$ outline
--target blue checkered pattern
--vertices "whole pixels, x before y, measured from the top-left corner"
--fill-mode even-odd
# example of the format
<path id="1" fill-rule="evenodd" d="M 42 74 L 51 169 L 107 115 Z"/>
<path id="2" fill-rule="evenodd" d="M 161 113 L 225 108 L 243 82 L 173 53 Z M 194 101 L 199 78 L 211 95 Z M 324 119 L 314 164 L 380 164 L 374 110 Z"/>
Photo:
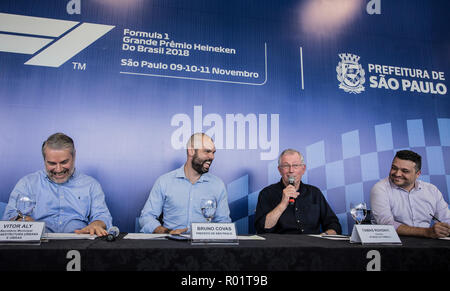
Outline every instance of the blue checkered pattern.
<path id="1" fill-rule="evenodd" d="M 405 126 L 407 137 L 398 132 L 394 131 L 391 123 L 375 125 L 373 131 L 362 132 L 355 130 L 341 134 L 341 145 L 329 145 L 329 151 L 325 140 L 306 146 L 305 155 L 307 171 L 303 177 L 303 182 L 314 185 L 320 188 L 339 219 L 345 235 L 351 233 L 354 223 L 349 213 L 350 203 L 361 202 L 366 202 L 370 209 L 370 190 L 375 183 L 388 175 L 393 157 L 398 150 L 409 149 L 419 153 L 422 157 L 422 172 L 421 179 L 437 186 L 441 191 L 448 204 L 450 199 L 450 119 L 437 119 L 437 133 L 425 131 L 423 119 L 406 120 Z M 227 185 L 228 189 L 231 217 L 237 226 L 238 233 L 254 233 L 254 217 L 259 191 L 266 186 L 278 182 L 280 177 L 277 168 L 277 159 L 269 163 L 267 170 L 267 185 L 264 185 L 257 191 L 248 194 L 248 175 L 243 176 Z M 342 152 L 336 152 L 336 148 L 342 148 Z M 435 125 L 431 125 L 429 131 L 432 131 Z M 397 141 L 397 136 L 403 140 Z"/>

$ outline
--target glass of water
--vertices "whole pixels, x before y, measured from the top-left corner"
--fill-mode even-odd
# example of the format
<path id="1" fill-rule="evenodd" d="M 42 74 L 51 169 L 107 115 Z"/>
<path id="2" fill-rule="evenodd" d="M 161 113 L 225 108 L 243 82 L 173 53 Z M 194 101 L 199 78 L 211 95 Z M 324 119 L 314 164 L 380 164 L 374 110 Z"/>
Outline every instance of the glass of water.
<path id="1" fill-rule="evenodd" d="M 203 215 L 206 219 L 208 223 L 212 221 L 213 218 L 216 211 L 217 205 L 215 200 L 213 199 L 203 199 L 202 198 L 200 207 Z"/>
<path id="2" fill-rule="evenodd" d="M 352 217 L 356 222 L 357 224 L 361 224 L 364 220 L 367 214 L 367 208 L 366 203 L 362 202 L 363 203 L 355 204 L 351 203 L 350 206 L 350 212 Z"/>
<path id="3" fill-rule="evenodd" d="M 20 194 L 18 197 L 16 206 L 18 214 L 21 216 L 23 221 L 26 221 L 25 217 L 27 216 L 31 216 L 32 213 L 35 207 L 36 202 L 33 199 L 26 195 Z"/>

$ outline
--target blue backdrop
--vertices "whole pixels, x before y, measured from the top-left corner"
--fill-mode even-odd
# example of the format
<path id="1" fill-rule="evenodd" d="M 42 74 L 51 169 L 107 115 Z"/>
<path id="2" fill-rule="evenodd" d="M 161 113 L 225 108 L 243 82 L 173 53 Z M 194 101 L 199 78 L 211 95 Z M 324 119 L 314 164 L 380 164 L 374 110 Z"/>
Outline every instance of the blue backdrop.
<path id="1" fill-rule="evenodd" d="M 390 0 L 289 1 L 249 0 L 215 1 L 112 0 L 44 1 L 4 0 L 0 4 L 0 201 L 6 203 L 15 184 L 21 177 L 44 167 L 40 151 L 41 144 L 53 132 L 64 132 L 74 138 L 77 150 L 77 169 L 96 178 L 102 185 L 115 224 L 124 232 L 135 232 L 135 222 L 157 177 L 182 165 L 185 160 L 185 142 L 193 131 L 207 131 L 215 140 L 218 151 L 211 172 L 222 178 L 227 186 L 232 220 L 237 224 L 239 233 L 254 233 L 253 220 L 258 193 L 264 187 L 279 180 L 276 157 L 285 148 L 296 148 L 305 155 L 308 170 L 302 181 L 319 187 L 340 219 L 344 232 L 348 233 L 353 225 L 348 212 L 350 203 L 364 201 L 370 205 L 369 192 L 374 183 L 387 176 L 395 151 L 408 148 L 420 153 L 424 160 L 421 178 L 438 186 L 448 203 L 450 190 L 450 102 L 447 90 L 450 59 L 448 21 L 449 1 Z"/>

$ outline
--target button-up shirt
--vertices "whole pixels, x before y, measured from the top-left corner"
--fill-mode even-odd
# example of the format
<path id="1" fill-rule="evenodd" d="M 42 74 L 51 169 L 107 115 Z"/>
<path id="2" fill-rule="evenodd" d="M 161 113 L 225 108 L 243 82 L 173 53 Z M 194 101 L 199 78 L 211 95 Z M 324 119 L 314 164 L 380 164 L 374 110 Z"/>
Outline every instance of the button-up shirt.
<path id="1" fill-rule="evenodd" d="M 70 233 L 83 228 L 95 220 L 100 220 L 104 222 L 108 229 L 112 224 L 112 218 L 106 204 L 103 191 L 99 183 L 93 178 L 84 174 L 75 171 L 73 175 L 64 183 L 58 184 L 49 179 L 45 170 L 41 170 L 28 175 L 20 179 L 11 193 L 8 204 L 3 215 L 3 220 L 10 220 L 18 215 L 17 208 L 17 203 L 19 196 L 27 196 L 36 203 L 34 209 L 30 215 L 35 221 L 41 221 L 45 222 L 47 232 Z"/>
<path id="2" fill-rule="evenodd" d="M 417 227 L 430 227 L 432 219 L 431 214 L 437 218 L 442 222 L 450 223 L 450 212 L 448 205 L 445 201 L 441 192 L 434 185 L 420 180 L 416 180 L 414 188 L 409 192 L 391 182 L 388 177 L 375 184 L 370 193 L 372 213 L 374 219 L 377 224 L 392 225 L 397 229 L 401 224 Z"/>
<path id="3" fill-rule="evenodd" d="M 327 202 L 321 191 L 317 187 L 302 183 L 297 190 L 300 194 L 296 199 L 294 206 L 288 206 L 280 217 L 276 225 L 269 229 L 265 228 L 266 215 L 274 209 L 282 200 L 282 193 L 285 187 L 281 179 L 280 182 L 271 185 L 265 188 L 260 192 L 256 209 L 255 218 L 255 228 L 258 233 L 275 233 L 298 234 L 318 234 L 329 229 L 334 229 L 339 235 L 342 231 L 341 226 L 337 217 Z"/>
<path id="4" fill-rule="evenodd" d="M 190 228 L 191 222 L 206 222 L 206 218 L 203 216 L 200 205 L 201 199 L 211 199 L 216 201 L 217 208 L 214 216 L 211 222 L 231 222 L 226 189 L 224 184 L 221 179 L 209 173 L 203 174 L 193 185 L 185 175 L 184 170 L 184 165 L 182 167 L 163 175 L 157 179 L 151 191 L 143 209 L 139 221 L 142 232 L 151 233 L 162 223 L 158 220 L 162 212 L 163 216 L 163 226 L 169 229 L 177 229 Z"/>

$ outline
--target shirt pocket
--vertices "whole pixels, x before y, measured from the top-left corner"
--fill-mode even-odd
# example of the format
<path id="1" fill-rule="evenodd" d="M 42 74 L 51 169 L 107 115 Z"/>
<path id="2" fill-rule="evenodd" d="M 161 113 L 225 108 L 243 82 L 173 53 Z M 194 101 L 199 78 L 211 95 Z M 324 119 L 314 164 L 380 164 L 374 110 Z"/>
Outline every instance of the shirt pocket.
<path id="1" fill-rule="evenodd" d="M 64 198 L 66 203 L 65 207 L 67 207 L 67 211 L 72 213 L 75 217 L 77 216 L 81 218 L 86 219 L 90 216 L 91 206 L 91 198 L 89 194 L 82 191 L 77 191 L 71 190 L 73 191 L 64 191 Z M 63 205 L 60 206 L 64 208 Z"/>

